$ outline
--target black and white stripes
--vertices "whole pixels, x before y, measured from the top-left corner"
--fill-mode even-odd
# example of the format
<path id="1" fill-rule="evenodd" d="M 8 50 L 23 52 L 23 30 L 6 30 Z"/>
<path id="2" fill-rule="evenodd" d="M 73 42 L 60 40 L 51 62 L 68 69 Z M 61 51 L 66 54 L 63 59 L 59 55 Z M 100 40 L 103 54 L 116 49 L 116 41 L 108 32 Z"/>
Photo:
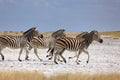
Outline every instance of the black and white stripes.
<path id="1" fill-rule="evenodd" d="M 2 58 L 3 61 L 4 59 L 4 57 L 1 51 L 5 48 L 7 47 L 15 49 L 20 48 L 20 52 L 19 55 L 18 60 L 21 61 L 20 57 L 23 50 L 24 49 L 26 49 L 26 52 L 28 52 L 27 49 L 28 46 L 29 48 L 29 44 L 28 44 L 32 39 L 34 36 L 38 35 L 38 32 L 34 26 L 33 28 L 31 28 L 25 32 L 24 32 L 22 36 L 10 36 L 8 35 L 4 36 L 6 35 L 0 36 L 0 54 Z"/>
<path id="2" fill-rule="evenodd" d="M 54 57 L 54 61 L 57 65 L 58 64 L 56 60 L 56 59 L 58 55 L 62 58 L 65 63 L 66 63 L 66 61 L 64 57 L 63 58 L 62 53 L 66 50 L 74 51 L 78 51 L 77 59 L 76 60 L 77 64 L 79 64 L 79 63 L 78 59 L 80 54 L 82 53 L 80 52 L 85 52 L 88 56 L 87 64 L 89 60 L 89 54 L 87 50 L 86 50 L 92 42 L 94 40 L 98 41 L 98 42 L 102 43 L 103 41 L 99 36 L 98 31 L 94 31 L 96 30 L 92 31 L 89 33 L 85 35 L 84 34 L 82 38 L 72 38 L 66 37 L 57 39 L 54 49 L 55 54 L 54 52 L 55 56 Z"/>
<path id="3" fill-rule="evenodd" d="M 64 31 L 66 30 L 62 29 L 60 29 L 52 33 L 50 37 L 42 37 L 42 38 L 38 36 L 33 38 L 30 43 L 33 48 L 34 48 L 34 52 L 37 58 L 41 61 L 43 60 L 38 56 L 37 48 L 42 49 L 50 48 L 48 50 L 48 51 L 51 50 L 51 49 L 54 45 L 56 41 L 56 39 L 61 38 L 59 37 L 65 36 Z M 27 60 L 28 56 L 28 54 L 26 57 Z"/>
<path id="4" fill-rule="evenodd" d="M 79 39 L 67 37 L 62 37 L 64 38 L 57 39 L 55 47 L 56 46 L 58 48 L 66 48 L 64 49 L 74 51 L 79 50 L 79 49 L 84 42 L 83 41 L 85 40 L 83 39 Z M 83 42 L 83 43 L 80 44 L 80 42 Z"/>
<path id="5" fill-rule="evenodd" d="M 6 48 L 6 47 L 15 49 L 20 48 L 20 50 L 18 60 L 21 61 L 20 57 L 23 50 L 24 48 L 26 51 L 26 55 L 25 59 L 27 60 L 28 59 L 29 49 L 30 51 L 33 47 L 34 48 L 34 52 L 37 57 L 41 62 L 42 59 L 38 56 L 37 49 L 37 48 L 44 49 L 44 48 L 48 48 L 48 53 L 50 50 L 50 54 L 46 56 L 48 57 L 50 56 L 49 60 L 50 58 L 51 60 L 54 55 L 54 61 L 57 65 L 58 64 L 57 61 L 58 57 L 61 57 L 66 64 L 66 60 L 62 55 L 65 50 L 74 51 L 79 52 L 73 57 L 68 57 L 71 58 L 77 57 L 76 62 L 78 65 L 79 63 L 79 59 L 78 61 L 79 56 L 82 52 L 86 53 L 88 55 L 87 64 L 89 61 L 89 51 L 88 53 L 87 49 L 92 42 L 92 41 L 96 40 L 95 41 L 102 43 L 103 41 L 100 37 L 98 33 L 98 31 L 94 30 L 88 33 L 89 32 L 85 32 L 77 36 L 75 37 L 77 38 L 67 37 L 66 36 L 64 32 L 66 30 L 62 29 L 58 30 L 55 32 L 54 31 L 50 37 L 45 37 L 41 34 L 39 34 L 35 27 L 34 27 L 30 29 L 25 32 L 24 32 L 22 36 L 14 36 L 4 35 L 0 36 L 0 54 L 2 58 L 2 60 L 4 60 L 4 56 L 1 51 L 5 48 Z"/>

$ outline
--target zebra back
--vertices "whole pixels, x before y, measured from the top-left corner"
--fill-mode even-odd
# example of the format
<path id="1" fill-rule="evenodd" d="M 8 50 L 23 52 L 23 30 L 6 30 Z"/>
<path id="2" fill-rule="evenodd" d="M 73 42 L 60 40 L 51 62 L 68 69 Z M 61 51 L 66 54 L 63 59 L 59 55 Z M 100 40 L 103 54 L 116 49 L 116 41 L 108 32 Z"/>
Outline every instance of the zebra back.
<path id="1" fill-rule="evenodd" d="M 0 36 L 0 45 L 3 46 L 14 48 L 20 48 L 21 44 L 23 41 L 23 40 L 22 36 L 14 36 L 6 35 L 4 36 Z"/>
<path id="2" fill-rule="evenodd" d="M 59 50 L 59 48 L 63 48 L 69 50 L 74 51 L 78 50 L 81 46 L 83 47 L 85 47 L 81 45 L 84 44 L 85 44 L 85 39 L 83 38 L 79 39 L 68 37 L 65 37 L 57 39 L 55 47 L 57 47 Z"/>
<path id="3" fill-rule="evenodd" d="M 42 37 L 44 38 L 38 37 L 34 37 L 31 42 L 30 42 L 33 47 L 40 48 L 49 48 L 50 45 L 54 42 L 54 38 L 50 37 Z"/>

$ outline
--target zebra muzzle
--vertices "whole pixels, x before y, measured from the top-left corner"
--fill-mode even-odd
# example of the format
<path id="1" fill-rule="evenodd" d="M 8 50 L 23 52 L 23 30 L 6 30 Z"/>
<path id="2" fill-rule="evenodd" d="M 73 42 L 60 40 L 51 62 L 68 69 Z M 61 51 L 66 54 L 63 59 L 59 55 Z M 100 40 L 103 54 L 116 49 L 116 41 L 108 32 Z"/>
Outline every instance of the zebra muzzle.
<path id="1" fill-rule="evenodd" d="M 102 43 L 103 43 L 103 39 L 99 39 L 99 42 Z"/>

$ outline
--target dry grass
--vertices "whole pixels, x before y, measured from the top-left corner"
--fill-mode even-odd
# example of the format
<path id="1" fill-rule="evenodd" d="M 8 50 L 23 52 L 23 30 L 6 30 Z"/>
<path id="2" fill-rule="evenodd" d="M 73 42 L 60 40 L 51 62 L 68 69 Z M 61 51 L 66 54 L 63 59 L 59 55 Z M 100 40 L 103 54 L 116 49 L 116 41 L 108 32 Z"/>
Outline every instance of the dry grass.
<path id="1" fill-rule="evenodd" d="M 78 72 L 74 73 L 76 72 L 72 73 L 62 73 L 54 74 L 48 77 L 49 76 L 42 73 L 43 72 L 35 71 L 0 71 L 0 80 L 120 80 L 120 73 L 105 73 L 107 74 L 103 73 L 95 74 L 81 73 Z"/>
<path id="2" fill-rule="evenodd" d="M 105 36 L 116 37 L 120 37 L 120 31 L 111 31 L 109 32 L 100 32 L 101 35 Z M 0 32 L 0 35 L 12 35 L 13 36 L 20 35 L 24 34 L 21 32 Z M 82 32 L 66 32 L 66 36 L 71 37 L 73 37 L 81 33 Z M 41 32 L 45 37 L 49 37 L 52 33 L 53 32 Z"/>
<path id="3" fill-rule="evenodd" d="M 0 80 L 46 80 L 43 78 L 45 78 L 42 72 L 34 71 L 35 72 L 31 71 L 0 71 Z"/>
<path id="4" fill-rule="evenodd" d="M 112 31 L 110 32 L 101 32 L 101 36 L 102 35 L 113 37 L 120 37 L 120 31 Z"/>
<path id="5" fill-rule="evenodd" d="M 0 32 L 0 35 L 12 35 L 13 36 L 20 35 L 24 34 L 21 32 Z"/>

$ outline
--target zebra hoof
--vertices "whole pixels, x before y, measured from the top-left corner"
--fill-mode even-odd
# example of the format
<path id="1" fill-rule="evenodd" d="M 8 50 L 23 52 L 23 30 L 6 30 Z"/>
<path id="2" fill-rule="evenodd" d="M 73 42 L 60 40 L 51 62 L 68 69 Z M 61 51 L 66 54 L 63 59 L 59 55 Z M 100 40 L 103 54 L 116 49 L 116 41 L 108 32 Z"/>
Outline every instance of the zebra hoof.
<path id="1" fill-rule="evenodd" d="M 40 61 L 43 61 L 41 58 Z"/>
<path id="2" fill-rule="evenodd" d="M 53 63 L 57 64 L 59 63 L 55 62 Z"/>
<path id="3" fill-rule="evenodd" d="M 25 60 L 29 61 L 28 57 L 27 59 L 26 57 Z"/>
<path id="4" fill-rule="evenodd" d="M 70 60 L 72 57 L 69 57 Z"/>
<path id="5" fill-rule="evenodd" d="M 77 64 L 78 65 L 79 65 L 78 61 Z"/>
<path id="6" fill-rule="evenodd" d="M 78 62 L 81 62 L 79 59 Z"/>
<path id="7" fill-rule="evenodd" d="M 19 59 L 17 59 L 21 62 L 23 60 Z"/>
<path id="8" fill-rule="evenodd" d="M 77 60 L 76 62 L 78 66 L 80 64 Z"/>
<path id="9" fill-rule="evenodd" d="M 29 60 L 28 57 L 29 59 L 28 55 L 25 59 L 25 60 Z"/>
<path id="10" fill-rule="evenodd" d="M 88 60 L 87 63 L 89 62 Z"/>
<path id="11" fill-rule="evenodd" d="M 66 63 L 66 60 L 64 60 L 64 63 Z"/>
<path id="12" fill-rule="evenodd" d="M 48 58 L 48 60 L 51 60 L 53 58 Z"/>
<path id="13" fill-rule="evenodd" d="M 2 60 L 4 60 L 4 57 L 2 57 Z"/>
<path id="14" fill-rule="evenodd" d="M 45 56 L 48 57 L 49 57 L 49 55 Z"/>

